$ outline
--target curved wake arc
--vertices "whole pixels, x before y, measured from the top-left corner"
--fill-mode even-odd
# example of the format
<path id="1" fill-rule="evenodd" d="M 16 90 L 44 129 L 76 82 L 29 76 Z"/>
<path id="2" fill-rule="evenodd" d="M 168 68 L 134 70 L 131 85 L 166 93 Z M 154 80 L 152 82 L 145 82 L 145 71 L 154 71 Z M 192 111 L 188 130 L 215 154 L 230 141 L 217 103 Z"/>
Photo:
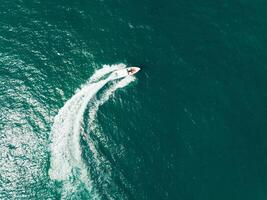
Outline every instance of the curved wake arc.
<path id="1" fill-rule="evenodd" d="M 118 89 L 124 87 L 134 80 L 134 77 L 127 77 L 112 85 L 107 89 L 99 100 L 95 100 L 94 96 L 98 93 L 98 91 L 106 85 L 111 80 L 107 75 L 118 69 L 125 68 L 124 64 L 110 66 L 106 65 L 102 68 L 96 71 L 86 84 L 83 85 L 75 94 L 72 98 L 68 100 L 55 117 L 51 133 L 51 163 L 49 171 L 49 175 L 52 180 L 63 181 L 63 190 L 65 186 L 67 188 L 65 192 L 69 191 L 73 192 L 77 186 L 74 180 L 78 180 L 79 184 L 85 185 L 87 190 L 90 192 L 92 191 L 92 184 L 90 180 L 90 175 L 82 158 L 82 150 L 80 144 L 80 138 L 81 134 L 85 134 L 83 130 L 83 124 L 84 120 L 83 116 L 89 102 L 92 103 L 93 107 L 89 109 L 89 125 L 93 130 L 97 125 L 94 124 L 97 111 L 100 106 L 107 101 L 112 94 Z M 90 140 L 88 145 L 93 155 L 94 159 L 98 159 L 97 151 L 92 141 Z M 90 136 L 86 137 L 90 139 Z"/>

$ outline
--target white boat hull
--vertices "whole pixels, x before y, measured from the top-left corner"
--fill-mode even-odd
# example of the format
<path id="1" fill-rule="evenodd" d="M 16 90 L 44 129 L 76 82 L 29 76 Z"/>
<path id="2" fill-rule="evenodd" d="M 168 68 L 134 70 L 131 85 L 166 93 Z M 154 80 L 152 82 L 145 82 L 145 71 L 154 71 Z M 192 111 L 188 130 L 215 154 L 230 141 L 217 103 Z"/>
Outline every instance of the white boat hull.
<path id="1" fill-rule="evenodd" d="M 126 68 L 114 71 L 110 76 L 110 79 L 113 80 L 123 78 L 129 76 L 131 76 L 137 73 L 140 69 L 139 67 L 130 67 Z"/>

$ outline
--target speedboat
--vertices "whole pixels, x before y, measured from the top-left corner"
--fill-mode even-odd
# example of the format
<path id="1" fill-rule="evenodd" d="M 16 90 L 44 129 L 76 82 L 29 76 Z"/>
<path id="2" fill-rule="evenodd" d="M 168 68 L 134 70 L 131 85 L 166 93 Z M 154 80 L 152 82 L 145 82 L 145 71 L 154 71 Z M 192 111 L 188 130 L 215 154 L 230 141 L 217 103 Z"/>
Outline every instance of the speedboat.
<path id="1" fill-rule="evenodd" d="M 126 68 L 128 73 L 128 75 L 133 75 L 137 73 L 140 69 L 139 67 L 128 67 L 130 68 Z"/>
<path id="2" fill-rule="evenodd" d="M 117 70 L 112 73 L 110 77 L 111 80 L 119 79 L 127 76 L 131 76 L 137 73 L 140 69 L 141 68 L 137 67 L 131 66 L 133 67 L 129 67 Z"/>

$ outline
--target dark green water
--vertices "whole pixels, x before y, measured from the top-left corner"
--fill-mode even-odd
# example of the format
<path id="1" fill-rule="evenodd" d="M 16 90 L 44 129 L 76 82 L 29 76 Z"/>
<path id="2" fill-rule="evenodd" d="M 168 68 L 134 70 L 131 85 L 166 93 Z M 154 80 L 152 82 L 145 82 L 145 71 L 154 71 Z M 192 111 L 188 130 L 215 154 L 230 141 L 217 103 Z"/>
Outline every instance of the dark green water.
<path id="1" fill-rule="evenodd" d="M 267 200 L 267 50 L 267 4 L 264 0 L 224 1 L 187 1 L 130 0 L 46 1 L 2 0 L 0 6 L 0 199 L 75 199 L 200 200 Z M 81 165 L 73 163 L 72 173 L 65 180 L 53 179 L 50 174 L 53 157 L 52 152 L 64 152 L 51 147 L 53 136 L 53 126 L 55 117 L 64 106 L 99 68 L 116 63 L 141 66 L 142 70 L 137 74 L 136 79 L 125 87 L 116 89 L 99 107 L 95 106 L 112 87 L 111 82 L 101 88 L 96 96 L 89 101 L 82 115 L 79 146 L 81 150 Z M 68 137 L 74 133 L 64 130 L 74 122 L 68 120 L 63 127 L 59 122 L 58 133 Z M 71 157 L 59 153 L 62 163 L 58 167 L 60 173 L 65 174 L 63 166 Z M 65 151 L 74 155 L 77 147 L 61 140 L 69 148 Z M 90 113 L 90 108 L 98 108 L 93 123 Z M 78 118 L 78 112 L 70 112 L 68 116 Z M 81 169 L 87 171 L 84 178 Z"/>

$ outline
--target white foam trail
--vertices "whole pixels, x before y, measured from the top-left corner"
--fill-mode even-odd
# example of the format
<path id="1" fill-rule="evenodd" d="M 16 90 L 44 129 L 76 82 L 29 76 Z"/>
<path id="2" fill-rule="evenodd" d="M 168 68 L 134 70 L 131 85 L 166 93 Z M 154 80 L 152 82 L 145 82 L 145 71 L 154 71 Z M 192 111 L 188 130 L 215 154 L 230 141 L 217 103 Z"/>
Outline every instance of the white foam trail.
<path id="1" fill-rule="evenodd" d="M 51 167 L 49 171 L 49 174 L 52 179 L 59 180 L 67 180 L 71 173 L 75 168 L 80 169 L 84 169 L 82 160 L 81 159 L 80 139 L 80 135 L 79 131 L 80 125 L 86 105 L 91 98 L 106 84 L 108 80 L 104 80 L 102 81 L 85 86 L 70 99 L 66 103 L 63 108 L 60 109 L 58 115 L 55 117 L 54 122 L 52 129 L 51 159 Z M 83 177 L 85 175 L 82 173 Z"/>
<path id="2" fill-rule="evenodd" d="M 108 78 L 103 80 L 100 80 L 107 74 L 118 69 L 125 68 L 125 64 L 118 64 L 120 65 L 105 66 L 101 69 L 96 71 L 93 76 L 89 79 L 88 83 L 82 86 L 80 90 L 76 91 L 75 95 L 69 100 L 65 104 L 59 111 L 59 112 L 54 119 L 54 123 L 52 127 L 51 136 L 51 163 L 49 173 L 50 178 L 56 180 L 66 182 L 64 187 L 69 187 L 70 183 L 65 181 L 72 179 L 73 181 L 73 176 L 78 177 L 82 183 L 86 185 L 88 190 L 91 191 L 91 185 L 89 175 L 85 164 L 82 159 L 82 151 L 80 145 L 80 134 L 83 133 L 82 127 L 83 123 L 83 116 L 87 106 L 94 96 L 109 80 Z M 95 126 L 93 123 L 99 106 L 109 99 L 110 95 L 117 89 L 125 86 L 135 79 L 132 77 L 127 77 L 117 83 L 112 85 L 106 92 L 101 99 L 95 102 L 93 107 L 90 111 L 89 116 L 89 125 Z M 90 140 L 89 146 L 95 158 L 98 160 L 97 151 L 92 141 Z"/>
<path id="3" fill-rule="evenodd" d="M 135 80 L 135 77 L 131 76 L 127 76 L 127 77 L 121 80 L 117 83 L 112 85 L 108 90 L 106 90 L 102 97 L 98 101 L 94 102 L 94 106 L 89 110 L 89 124 L 92 130 L 92 127 L 93 129 L 95 124 L 92 122 L 95 120 L 96 114 L 98 110 L 99 106 L 103 105 L 117 89 L 122 88 L 126 86 L 130 83 Z"/>
<path id="4" fill-rule="evenodd" d="M 93 82 L 97 81 L 103 77 L 103 76 L 116 70 L 125 68 L 126 66 L 127 65 L 120 63 L 122 64 L 113 65 L 109 66 L 111 65 L 104 65 L 102 69 L 100 69 L 94 73 L 94 75 L 90 78 L 89 82 Z"/>

